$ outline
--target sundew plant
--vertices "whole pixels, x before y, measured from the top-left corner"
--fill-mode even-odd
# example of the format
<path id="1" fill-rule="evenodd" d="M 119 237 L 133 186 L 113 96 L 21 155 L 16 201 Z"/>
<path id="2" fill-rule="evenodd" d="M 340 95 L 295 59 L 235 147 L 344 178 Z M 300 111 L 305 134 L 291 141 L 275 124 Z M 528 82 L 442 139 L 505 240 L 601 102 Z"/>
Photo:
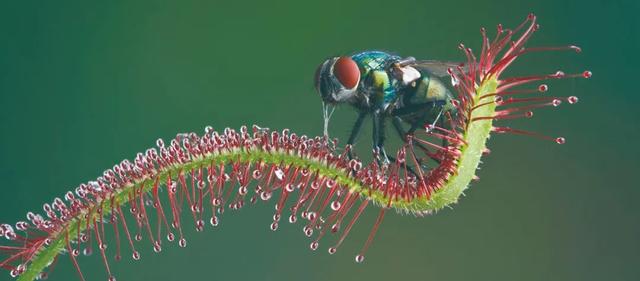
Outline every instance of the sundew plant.
<path id="1" fill-rule="evenodd" d="M 539 28 L 534 15 L 529 15 L 523 23 L 510 30 L 499 25 L 493 33 L 481 28 L 481 50 L 477 52 L 460 44 L 460 48 L 466 59 L 466 64 L 447 70 L 457 93 L 453 103 L 457 111 L 444 117 L 449 126 L 429 124 L 406 139 L 394 154 L 392 163 L 366 162 L 348 156 L 351 146 L 339 147 L 337 140 L 299 135 L 288 130 L 272 131 L 255 125 L 222 130 L 206 127 L 202 135 L 194 133 L 179 134 L 168 142 L 158 138 L 155 146 L 106 170 L 96 179 L 83 184 L 48 203 L 38 212 L 28 212 L 24 221 L 0 225 L 0 236 L 6 240 L 0 245 L 0 267 L 19 280 L 32 280 L 48 277 L 53 264 L 65 253 L 75 267 L 80 280 L 85 280 L 81 268 L 80 254 L 97 253 L 102 259 L 108 280 L 115 281 L 116 273 L 111 270 L 110 263 L 123 260 L 135 261 L 141 258 L 138 248 L 151 247 L 157 253 L 168 243 L 176 243 L 181 247 L 187 247 L 187 234 L 194 229 L 198 231 L 218 226 L 220 218 L 226 211 L 233 211 L 263 201 L 274 202 L 275 208 L 270 229 L 276 231 L 282 223 L 297 224 L 309 239 L 309 248 L 314 251 L 322 249 L 330 254 L 335 254 L 366 208 L 378 210 L 378 217 L 354 258 L 357 263 L 364 262 L 367 250 L 372 244 L 376 232 L 388 211 L 423 217 L 456 203 L 471 181 L 479 179 L 475 174 L 483 156 L 489 153 L 487 142 L 491 135 L 504 133 L 526 135 L 564 145 L 565 139 L 505 126 L 502 121 L 517 118 L 532 118 L 534 110 L 541 108 L 559 108 L 563 104 L 574 104 L 579 100 L 576 96 L 562 97 L 548 95 L 545 80 L 568 78 L 590 78 L 590 71 L 572 74 L 562 72 L 518 77 L 504 77 L 505 70 L 521 56 L 539 52 L 558 51 L 582 52 L 578 46 L 544 47 L 527 47 L 526 42 Z M 438 164 L 425 167 L 423 160 Z"/>

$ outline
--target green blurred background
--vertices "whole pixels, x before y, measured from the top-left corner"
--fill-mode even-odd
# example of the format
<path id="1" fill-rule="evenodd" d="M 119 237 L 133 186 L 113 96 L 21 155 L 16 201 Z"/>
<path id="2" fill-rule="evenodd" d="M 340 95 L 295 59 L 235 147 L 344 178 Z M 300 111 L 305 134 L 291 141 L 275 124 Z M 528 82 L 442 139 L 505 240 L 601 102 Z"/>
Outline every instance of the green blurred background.
<path id="1" fill-rule="evenodd" d="M 143 259 L 135 263 L 128 256 L 111 266 L 120 280 L 640 280 L 640 213 L 635 199 L 640 195 L 638 180 L 631 175 L 638 171 L 638 90 L 639 4 L 635 1 L 368 1 L 159 1 L 2 1 L 0 14 L 0 222 L 15 222 L 30 210 L 41 210 L 42 204 L 101 174 L 104 169 L 153 145 L 157 137 L 170 137 L 181 131 L 201 131 L 206 125 L 235 127 L 256 122 L 272 128 L 290 128 L 296 132 L 312 135 L 321 134 L 320 102 L 312 87 L 314 69 L 325 57 L 368 49 L 382 49 L 426 59 L 461 60 L 457 44 L 462 41 L 476 49 L 480 42 L 479 27 L 501 23 L 513 27 L 532 11 L 538 14 L 542 28 L 530 45 L 580 44 L 584 53 L 544 53 L 525 57 L 513 67 L 510 74 L 541 73 L 562 69 L 568 72 L 594 71 L 594 79 L 550 81 L 551 94 L 580 96 L 578 105 L 542 110 L 531 120 L 511 122 L 516 126 L 568 138 L 564 146 L 524 137 L 499 135 L 491 140 L 492 154 L 486 158 L 479 175 L 483 180 L 474 184 L 460 204 L 437 215 L 421 219 L 393 214 L 386 217 L 364 264 L 353 263 L 353 257 L 364 241 L 377 212 L 369 210 L 335 257 L 326 254 L 326 242 L 317 253 L 311 251 L 299 225 L 284 224 L 277 232 L 268 231 L 273 206 L 264 204 L 224 215 L 221 228 L 200 233 L 188 230 L 189 247 L 165 246 L 161 255 L 153 254 L 148 244 L 141 243 Z M 88 280 L 103 280 L 107 278 L 98 255 L 79 259 Z M 355 114 L 347 108 L 339 108 L 332 126 L 333 135 L 344 138 Z M 70 261 L 64 256 L 49 280 L 78 280 Z M 8 273 L 2 272 L 0 280 L 9 280 Z"/>

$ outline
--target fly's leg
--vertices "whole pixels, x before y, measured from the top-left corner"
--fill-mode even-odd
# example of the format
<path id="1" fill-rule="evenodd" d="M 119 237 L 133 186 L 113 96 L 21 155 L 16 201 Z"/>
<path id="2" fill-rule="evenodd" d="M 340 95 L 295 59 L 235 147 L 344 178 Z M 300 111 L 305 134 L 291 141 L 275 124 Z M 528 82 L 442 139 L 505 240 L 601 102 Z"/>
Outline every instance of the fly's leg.
<path id="1" fill-rule="evenodd" d="M 438 124 L 440 128 L 445 128 L 445 119 L 447 118 L 442 118 L 442 117 L 444 110 L 445 109 L 441 109 L 436 118 L 431 124 L 431 126 L 426 129 L 427 134 L 428 133 L 432 131 L 436 124 Z M 442 147 L 446 147 L 448 144 L 447 140 L 443 138 L 442 141 Z"/>
<path id="2" fill-rule="evenodd" d="M 438 117 L 439 117 L 439 120 L 437 120 L 438 123 L 440 128 L 445 128 L 446 124 L 445 120 L 447 119 L 445 118 L 440 118 L 443 112 L 444 111 L 441 111 Z M 442 147 L 448 147 L 448 143 L 447 139 L 443 138 L 442 141 Z M 435 123 L 436 122 L 432 123 L 435 124 Z"/>
<path id="3" fill-rule="evenodd" d="M 405 131 L 402 125 L 402 121 L 400 117 L 396 116 L 392 119 L 392 123 L 396 131 L 400 138 L 401 138 L 405 141 L 407 141 L 407 137 L 408 133 L 406 132 Z M 421 167 L 416 167 L 419 168 L 426 167 L 426 166 L 419 157 L 415 157 Z M 409 145 L 415 145 L 419 147 L 424 150 L 426 149 L 422 144 L 411 141 L 413 142 Z M 418 176 L 416 172 L 410 167 L 406 167 L 413 175 Z"/>
<path id="4" fill-rule="evenodd" d="M 429 126 L 427 129 L 427 133 L 431 132 L 436 123 L 438 123 L 442 128 L 443 122 L 439 122 L 443 113 L 443 110 L 441 109 L 436 118 L 432 123 L 430 128 Z"/>
<path id="5" fill-rule="evenodd" d="M 410 129 L 408 130 L 406 134 L 409 135 L 413 135 L 418 128 L 422 127 L 426 120 L 427 114 L 426 110 L 420 117 L 417 121 L 412 124 L 411 125 Z"/>
<path id="6" fill-rule="evenodd" d="M 348 140 L 346 144 L 349 145 L 353 145 L 355 142 L 361 130 L 363 122 L 367 114 L 367 112 L 363 111 L 361 112 L 360 112 L 352 129 Z M 349 159 L 353 159 L 353 153 L 351 148 L 348 152 L 348 155 Z"/>
<path id="7" fill-rule="evenodd" d="M 390 162 L 388 157 L 384 148 L 385 132 L 384 128 L 385 122 L 382 112 L 379 109 L 374 111 L 373 116 L 373 148 L 377 153 L 376 159 L 379 165 L 387 164 Z"/>
<path id="8" fill-rule="evenodd" d="M 440 110 L 436 118 L 432 123 L 432 125 L 435 125 L 437 121 L 441 119 L 444 111 L 442 107 L 443 105 L 441 102 L 438 101 L 434 102 L 430 102 L 419 105 L 421 108 L 422 113 L 416 121 L 412 124 L 410 128 L 406 133 L 410 135 L 414 134 L 416 130 L 422 127 L 426 121 L 431 111 L 434 108 L 438 107 Z M 399 111 L 395 114 L 396 116 L 404 114 L 411 111 L 403 110 L 405 111 Z M 430 107 L 431 109 L 426 110 L 426 107 Z"/>
<path id="9" fill-rule="evenodd" d="M 406 133 L 402 125 L 402 121 L 400 117 L 396 116 L 394 116 L 392 120 L 392 123 L 396 132 L 400 138 L 404 141 L 406 141 Z"/>
<path id="10" fill-rule="evenodd" d="M 424 124 L 428 115 L 426 111 L 417 121 L 413 123 L 411 127 L 407 133 L 407 135 L 413 135 L 417 129 L 421 128 Z M 441 107 L 441 109 L 434 121 L 432 122 L 430 127 L 426 129 L 426 133 L 432 132 L 431 131 L 437 122 L 441 127 L 444 126 L 444 122 L 445 118 L 441 118 L 444 111 Z M 421 144 L 413 143 L 415 144 L 424 151 L 430 151 Z M 442 144 L 445 148 L 447 143 L 445 139 L 443 139 Z M 440 160 L 431 158 L 439 164 Z M 436 107 L 436 104 L 432 102 L 432 106 Z"/>
<path id="11" fill-rule="evenodd" d="M 401 118 L 396 116 L 393 120 L 393 124 L 396 130 L 396 131 L 401 138 L 406 141 L 408 135 L 413 135 L 415 132 L 420 126 L 419 124 L 424 123 L 421 121 L 415 122 L 412 126 L 409 131 L 405 131 L 402 126 L 402 122 Z M 423 150 L 428 150 L 424 145 L 420 144 L 421 143 L 412 142 L 412 144 L 417 146 Z M 420 120 L 421 120 L 425 118 L 421 118 Z"/>

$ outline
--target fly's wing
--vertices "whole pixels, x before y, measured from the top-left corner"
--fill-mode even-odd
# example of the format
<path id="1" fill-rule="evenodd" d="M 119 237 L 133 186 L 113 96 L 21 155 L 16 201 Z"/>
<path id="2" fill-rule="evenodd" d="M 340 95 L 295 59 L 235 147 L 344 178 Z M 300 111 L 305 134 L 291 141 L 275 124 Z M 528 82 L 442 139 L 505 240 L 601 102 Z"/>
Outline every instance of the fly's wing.
<path id="1" fill-rule="evenodd" d="M 457 66 L 461 66 L 463 71 L 466 73 L 468 70 L 466 66 L 463 63 L 431 60 L 421 60 L 415 62 L 412 66 L 419 70 L 426 70 L 430 73 L 438 77 L 449 77 L 448 70 L 450 67 L 455 72 L 457 72 Z"/>

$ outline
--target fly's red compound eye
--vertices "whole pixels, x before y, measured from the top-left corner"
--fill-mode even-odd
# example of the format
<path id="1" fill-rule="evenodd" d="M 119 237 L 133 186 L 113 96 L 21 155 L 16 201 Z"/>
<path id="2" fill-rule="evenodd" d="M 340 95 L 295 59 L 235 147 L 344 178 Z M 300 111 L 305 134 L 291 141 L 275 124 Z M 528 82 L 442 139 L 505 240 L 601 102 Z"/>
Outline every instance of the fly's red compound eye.
<path id="1" fill-rule="evenodd" d="M 359 81 L 360 77 L 360 71 L 356 62 L 349 57 L 340 57 L 335 63 L 333 69 L 333 73 L 335 76 L 344 87 L 348 89 L 352 89 L 356 87 Z"/>

